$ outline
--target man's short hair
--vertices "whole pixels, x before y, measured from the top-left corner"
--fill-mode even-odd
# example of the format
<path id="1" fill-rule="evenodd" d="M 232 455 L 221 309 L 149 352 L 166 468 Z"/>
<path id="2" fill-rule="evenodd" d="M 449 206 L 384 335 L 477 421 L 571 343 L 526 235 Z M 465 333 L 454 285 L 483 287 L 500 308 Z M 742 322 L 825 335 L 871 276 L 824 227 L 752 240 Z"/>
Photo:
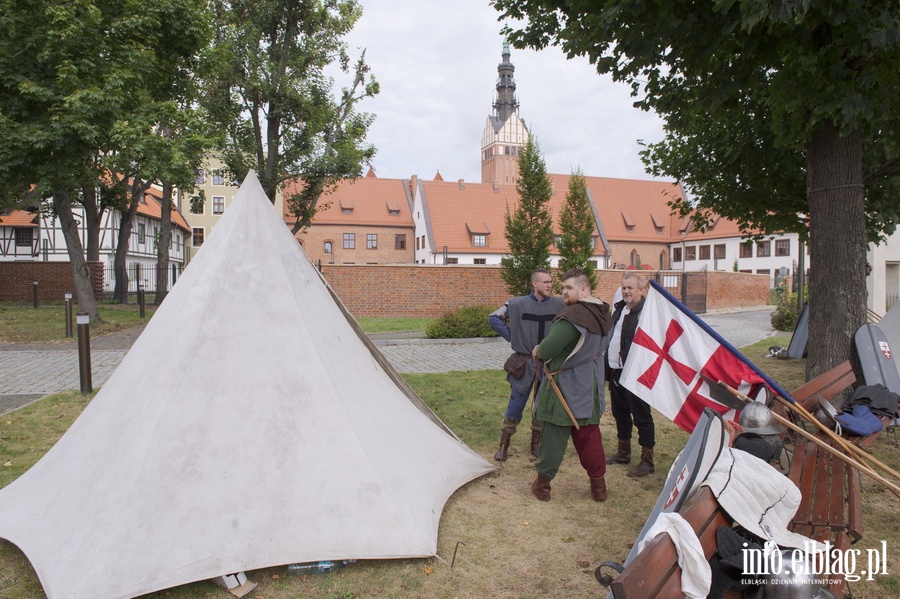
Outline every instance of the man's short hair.
<path id="1" fill-rule="evenodd" d="M 533 281 L 539 273 L 540 274 L 551 275 L 550 271 L 548 269 L 542 268 L 537 268 L 532 271 L 531 276 L 531 280 Z"/>
<path id="2" fill-rule="evenodd" d="M 637 286 L 640 290 L 644 285 L 644 281 L 642 276 L 636 272 L 632 271 L 626 271 L 623 277 L 623 281 L 630 278 L 635 279 L 637 283 Z"/>
<path id="3" fill-rule="evenodd" d="M 562 277 L 563 282 L 570 279 L 577 279 L 578 284 L 585 286 L 589 289 L 591 288 L 590 280 L 584 269 L 574 268 L 565 272 Z"/>

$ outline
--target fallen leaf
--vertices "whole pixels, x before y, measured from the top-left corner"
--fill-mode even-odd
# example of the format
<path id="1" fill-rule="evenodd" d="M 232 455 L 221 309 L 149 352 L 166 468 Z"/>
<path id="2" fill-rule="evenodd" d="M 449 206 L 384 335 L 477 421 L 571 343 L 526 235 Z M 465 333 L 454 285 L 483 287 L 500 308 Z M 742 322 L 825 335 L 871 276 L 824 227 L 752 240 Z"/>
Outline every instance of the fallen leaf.
<path id="1" fill-rule="evenodd" d="M 433 572 L 433 568 L 426 564 L 424 566 L 424 570 L 425 574 L 430 574 Z"/>
<path id="2" fill-rule="evenodd" d="M 577 562 L 576 560 L 576 565 L 581 568 L 587 568 L 591 565 L 589 561 L 578 560 Z"/>
<path id="3" fill-rule="evenodd" d="M 522 524 L 524 525 L 522 526 L 529 526 L 529 524 L 530 524 L 528 520 L 524 520 Z"/>
<path id="4" fill-rule="evenodd" d="M 8 461 L 4 463 L 4 466 L 8 466 L 7 467 L 12 465 L 13 464 L 9 461 Z"/>

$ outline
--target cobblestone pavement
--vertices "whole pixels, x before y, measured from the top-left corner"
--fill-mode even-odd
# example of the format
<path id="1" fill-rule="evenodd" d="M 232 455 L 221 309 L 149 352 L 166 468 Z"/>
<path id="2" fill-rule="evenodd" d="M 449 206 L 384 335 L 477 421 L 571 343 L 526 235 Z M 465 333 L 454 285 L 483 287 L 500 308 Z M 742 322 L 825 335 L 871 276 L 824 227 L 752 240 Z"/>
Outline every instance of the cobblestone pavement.
<path id="1" fill-rule="evenodd" d="M 0 344 L 0 415 L 46 395 L 67 390 L 79 389 L 80 384 L 77 348 L 73 341 L 59 344 Z M 400 373 L 428 373 L 473 370 L 501 369 L 510 352 L 509 344 L 499 338 L 484 339 L 440 340 L 416 339 L 404 334 L 388 335 L 372 335 L 372 340 Z M 764 339 L 774 334 L 769 322 L 772 307 L 761 309 L 726 311 L 701 316 L 707 323 L 736 347 L 742 347 Z M 128 330 L 91 340 L 92 382 L 95 389 L 102 386 L 118 365 L 140 332 L 140 326 Z"/>

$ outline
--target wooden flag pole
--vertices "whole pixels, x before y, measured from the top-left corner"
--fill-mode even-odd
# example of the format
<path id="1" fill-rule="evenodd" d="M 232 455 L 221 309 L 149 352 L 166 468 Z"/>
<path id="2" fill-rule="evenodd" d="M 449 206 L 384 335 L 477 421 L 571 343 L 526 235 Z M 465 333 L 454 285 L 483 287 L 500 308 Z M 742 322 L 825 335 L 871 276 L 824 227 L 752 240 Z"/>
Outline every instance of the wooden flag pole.
<path id="1" fill-rule="evenodd" d="M 787 419 L 773 412 L 772 413 L 773 418 L 780 423 L 794 431 L 846 463 L 851 466 L 866 474 L 870 477 L 884 485 L 898 497 L 900 497 L 900 488 L 890 481 L 886 479 L 864 464 L 861 463 L 852 457 L 830 446 Z M 747 403 L 754 401 L 726 383 L 719 381 L 719 385 L 728 390 L 737 397 Z"/>
<path id="2" fill-rule="evenodd" d="M 838 435 L 833 431 L 827 427 L 816 418 L 804 407 L 798 403 L 792 403 L 778 395 L 774 395 L 778 400 L 788 408 L 797 412 L 812 422 L 830 438 L 842 446 L 846 451 L 866 460 L 874 466 L 878 467 L 898 480 L 900 480 L 900 474 L 861 448 Z"/>

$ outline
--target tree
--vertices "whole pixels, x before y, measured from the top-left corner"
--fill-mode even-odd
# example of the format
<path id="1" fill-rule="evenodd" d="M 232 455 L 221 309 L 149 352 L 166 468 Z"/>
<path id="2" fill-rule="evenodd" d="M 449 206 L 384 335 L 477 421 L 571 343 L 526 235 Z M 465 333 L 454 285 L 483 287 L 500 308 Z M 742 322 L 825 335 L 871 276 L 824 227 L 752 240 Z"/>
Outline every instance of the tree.
<path id="1" fill-rule="evenodd" d="M 792 230 L 809 237 L 813 266 L 809 327 L 810 337 L 807 376 L 815 376 L 851 356 L 853 332 L 865 319 L 865 256 L 868 242 L 893 231 L 898 221 L 897 191 L 900 168 L 900 95 L 900 4 L 868 0 L 852 3 L 737 0 L 694 4 L 615 0 L 598 4 L 572 1 L 530 0 L 492 0 L 502 18 L 529 19 L 520 29 L 509 32 L 515 45 L 537 48 L 558 44 L 568 56 L 587 55 L 600 72 L 631 85 L 638 108 L 657 111 L 666 121 L 666 139 L 648 146 L 643 156 L 652 174 L 675 177 L 694 198 L 672 198 L 671 205 L 683 215 L 694 212 L 697 224 L 707 222 L 710 211 L 737 220 L 743 227 L 769 233 Z"/>
<path id="2" fill-rule="evenodd" d="M 574 268 L 583 269 L 588 276 L 593 289 L 596 283 L 593 262 L 593 232 L 597 226 L 588 198 L 586 183 L 583 175 L 580 169 L 576 169 L 571 175 L 564 205 L 559 217 L 559 225 L 560 235 L 558 246 L 560 255 L 559 268 L 562 272 Z"/>
<path id="3" fill-rule="evenodd" d="M 310 225 L 320 196 L 343 179 L 361 177 L 363 165 L 373 157 L 376 149 L 364 141 L 373 116 L 354 110 L 359 101 L 377 94 L 379 87 L 362 56 L 352 66 L 343 39 L 363 13 L 356 0 L 217 0 L 215 4 L 218 26 L 209 62 L 204 102 L 212 118 L 228 133 L 221 157 L 235 180 L 242 180 L 250 168 L 255 169 L 271 202 L 288 181 L 302 180 L 302 191 L 284 198 L 287 211 L 295 218 L 294 233 Z M 333 80 L 325 71 L 335 62 L 343 73 L 352 73 L 352 84 L 335 98 L 332 90 Z"/>
<path id="4" fill-rule="evenodd" d="M 82 189 L 96 187 L 105 174 L 98 158 L 104 155 L 115 156 L 125 150 L 118 140 L 122 132 L 134 127 L 135 116 L 145 110 L 146 90 L 157 90 L 166 85 L 172 72 L 180 68 L 175 62 L 194 53 L 205 41 L 205 3 L 201 0 L 147 0 L 139 3 L 92 0 L 64 3 L 41 0 L 25 2 L 0 1 L 0 27 L 5 33 L 0 39 L 0 185 L 4 197 L 23 196 L 30 190 L 52 200 L 51 210 L 58 219 L 66 241 L 80 309 L 96 321 L 100 319 L 74 209 Z"/>
<path id="5" fill-rule="evenodd" d="M 519 201 L 514 213 L 510 213 L 508 205 L 505 215 L 505 234 L 510 250 L 510 254 L 501 258 L 501 275 L 506 283 L 508 291 L 513 295 L 522 295 L 530 292 L 531 272 L 537 268 L 549 268 L 549 249 L 553 240 L 552 219 L 548 204 L 552 194 L 552 185 L 546 171 L 546 166 L 535 138 L 530 135 L 518 158 L 519 176 L 517 186 Z"/>

